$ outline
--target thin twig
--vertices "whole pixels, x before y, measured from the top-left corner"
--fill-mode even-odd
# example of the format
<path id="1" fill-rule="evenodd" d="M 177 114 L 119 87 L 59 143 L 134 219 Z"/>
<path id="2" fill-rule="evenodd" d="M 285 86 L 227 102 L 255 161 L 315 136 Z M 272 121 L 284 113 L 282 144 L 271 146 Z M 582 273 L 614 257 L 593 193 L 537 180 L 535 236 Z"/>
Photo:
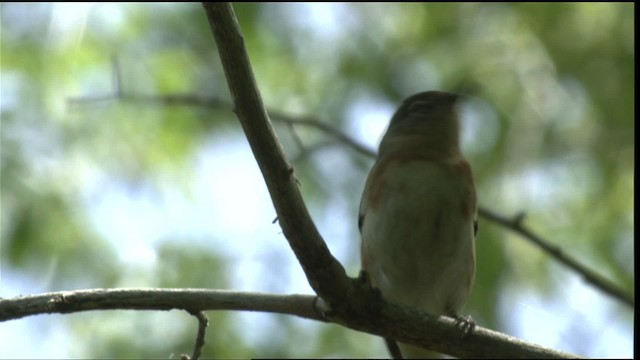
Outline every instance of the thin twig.
<path id="1" fill-rule="evenodd" d="M 312 117 L 297 117 L 282 113 L 282 112 L 274 110 L 269 110 L 269 115 L 273 121 L 316 128 L 334 137 L 343 143 L 349 146 L 357 152 L 366 156 L 375 157 L 377 152 L 361 144 L 357 141 L 329 124 Z"/>
<path id="2" fill-rule="evenodd" d="M 512 219 L 501 216 L 485 208 L 479 208 L 479 215 L 492 221 L 520 235 L 540 248 L 554 259 L 581 275 L 586 281 L 607 294 L 615 298 L 633 309 L 635 305 L 635 301 L 633 296 L 627 293 L 619 287 L 584 265 L 566 253 L 559 247 L 544 239 L 523 225 L 524 215 L 518 214 Z"/>
<path id="3" fill-rule="evenodd" d="M 156 104 L 166 106 L 176 105 L 195 106 L 218 108 L 233 109 L 233 103 L 217 97 L 206 97 L 193 94 L 142 95 L 133 95 L 121 93 L 118 95 L 109 95 L 86 97 L 74 97 L 67 100 L 69 105 L 75 106 L 82 105 L 89 105 L 98 102 L 105 102 L 112 101 Z M 285 113 L 279 110 L 273 109 L 267 109 L 271 121 L 287 124 L 291 130 L 293 125 L 315 128 L 333 137 L 362 155 L 372 157 L 376 157 L 376 151 L 362 144 L 331 125 L 312 116 L 297 116 Z M 294 139 L 297 145 L 303 147 L 297 134 L 293 133 Z"/>
<path id="4" fill-rule="evenodd" d="M 202 354 L 202 350 L 205 344 L 206 329 L 208 325 L 209 320 L 205 313 L 201 311 L 191 314 L 198 320 L 198 329 L 193 351 L 192 355 L 190 359 L 193 360 L 198 360 Z"/>

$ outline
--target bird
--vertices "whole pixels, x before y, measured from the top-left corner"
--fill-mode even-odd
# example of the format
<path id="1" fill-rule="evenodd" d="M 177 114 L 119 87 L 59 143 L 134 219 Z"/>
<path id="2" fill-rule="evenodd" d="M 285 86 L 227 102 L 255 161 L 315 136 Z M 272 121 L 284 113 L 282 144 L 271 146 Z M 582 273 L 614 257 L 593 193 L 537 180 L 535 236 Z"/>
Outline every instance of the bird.
<path id="1" fill-rule="evenodd" d="M 360 204 L 358 222 L 361 238 L 361 267 L 368 277 L 371 286 L 379 290 L 386 300 L 422 310 L 434 315 L 444 315 L 467 321 L 460 314 L 469 296 L 475 277 L 475 241 L 477 230 L 477 201 L 472 171 L 460 148 L 460 136 L 461 128 L 459 111 L 462 95 L 441 91 L 425 91 L 410 96 L 403 101 L 392 117 L 379 146 L 377 158 L 367 177 Z M 398 343 L 403 358 L 433 357 L 440 355 L 413 345 Z"/>

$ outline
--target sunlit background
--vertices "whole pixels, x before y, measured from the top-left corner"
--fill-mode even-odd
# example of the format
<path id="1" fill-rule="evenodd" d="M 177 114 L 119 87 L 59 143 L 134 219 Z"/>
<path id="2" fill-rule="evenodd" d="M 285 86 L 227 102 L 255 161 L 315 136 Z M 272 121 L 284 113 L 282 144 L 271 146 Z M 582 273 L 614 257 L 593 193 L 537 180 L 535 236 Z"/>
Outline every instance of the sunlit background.
<path id="1" fill-rule="evenodd" d="M 89 288 L 140 287 L 197 287 L 283 293 L 313 293 L 275 220 L 275 211 L 252 153 L 228 103 L 230 98 L 215 46 L 202 8 L 195 4 L 1 4 L 1 36 L 1 216 L 0 297 Z M 235 4 L 262 96 L 269 109 L 301 118 L 312 117 L 335 127 L 373 150 L 400 99 L 419 91 L 441 88 L 471 95 L 464 109 L 464 149 L 475 171 L 480 205 L 506 216 L 526 212 L 525 225 L 628 292 L 634 292 L 634 20 L 632 4 L 274 4 Z M 524 239 L 488 221 L 480 221 L 477 284 L 465 310 L 480 325 L 550 347 L 590 357 L 633 357 L 633 310 L 591 286 Z M 176 358 L 190 352 L 196 329 L 195 320 L 184 312 L 146 312 L 122 311 L 37 316 L 0 324 L 0 358 Z M 294 168 L 308 207 L 330 249 L 353 277 L 359 272 L 357 209 L 364 180 L 373 160 L 316 128 L 274 123 Z M 339 327 L 286 316 L 212 311 L 205 354 L 210 357 L 383 357 L 386 352 L 381 339 Z M 208 105 L 165 103 L 162 96 L 175 94 L 222 100 Z"/>

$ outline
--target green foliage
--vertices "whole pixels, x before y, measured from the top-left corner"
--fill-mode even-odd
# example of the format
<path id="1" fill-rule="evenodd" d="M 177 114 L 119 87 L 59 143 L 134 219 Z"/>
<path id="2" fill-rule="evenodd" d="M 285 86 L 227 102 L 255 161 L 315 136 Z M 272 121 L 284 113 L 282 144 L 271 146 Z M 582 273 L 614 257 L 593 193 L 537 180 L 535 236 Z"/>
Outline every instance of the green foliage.
<path id="1" fill-rule="evenodd" d="M 3 286 L 10 273 L 12 290 L 2 286 L 2 298 L 38 288 L 38 292 L 91 287 L 140 286 L 230 288 L 249 290 L 300 292 L 302 277 L 278 227 L 243 226 L 226 234 L 215 220 L 225 213 L 206 213 L 206 204 L 229 208 L 242 205 L 250 215 L 258 199 L 244 199 L 222 204 L 213 194 L 235 191 L 215 181 L 229 175 L 209 164 L 210 150 L 231 151 L 229 145 L 247 146 L 229 106 L 167 103 L 162 96 L 180 94 L 229 100 L 227 87 L 203 9 L 195 4 L 113 4 L 84 6 L 57 4 L 1 4 L 1 229 Z M 504 215 L 526 212 L 526 225 L 633 294 L 634 100 L 634 20 L 632 3 L 495 4 L 473 3 L 409 4 L 289 4 L 243 3 L 234 5 L 266 107 L 282 112 L 321 119 L 373 148 L 376 139 L 364 138 L 380 111 L 390 112 L 403 97 L 426 89 L 448 89 L 472 95 L 465 147 L 475 172 L 480 204 Z M 514 324 L 520 304 L 509 303 L 519 294 L 537 294 L 559 318 L 578 317 L 568 285 L 577 276 L 558 266 L 544 253 L 497 225 L 480 221 L 477 284 L 466 309 L 481 325 L 517 335 L 523 327 L 543 334 L 551 329 Z M 363 181 L 371 161 L 316 129 L 276 123 L 276 129 L 294 165 L 303 194 L 330 247 L 353 276 L 359 267 L 356 213 Z M 273 330 L 255 332 L 239 314 L 213 312 L 204 355 L 214 357 L 383 356 L 382 340 L 335 326 L 270 315 L 260 316 Z M 196 320 L 182 313 L 105 312 L 68 315 L 58 326 L 80 341 L 64 351 L 68 356 L 118 358 L 174 357 L 191 351 Z M 630 349 L 601 349 L 595 345 L 608 314 L 615 312 L 616 333 L 631 332 L 631 310 L 613 301 L 575 336 L 565 320 L 547 345 L 589 356 L 631 356 Z M 270 211 L 255 219 L 237 219 L 244 224 L 269 224 L 275 215 Z M 213 173 L 209 193 L 197 185 L 205 167 Z M 148 259 L 136 252 L 141 246 L 151 253 Z M 167 214 L 160 221 L 144 212 Z M 252 268 L 269 270 L 250 276 Z M 192 225 L 209 222 L 221 228 Z M 276 237 L 279 248 L 266 240 Z M 177 225 L 169 221 L 182 214 Z"/>

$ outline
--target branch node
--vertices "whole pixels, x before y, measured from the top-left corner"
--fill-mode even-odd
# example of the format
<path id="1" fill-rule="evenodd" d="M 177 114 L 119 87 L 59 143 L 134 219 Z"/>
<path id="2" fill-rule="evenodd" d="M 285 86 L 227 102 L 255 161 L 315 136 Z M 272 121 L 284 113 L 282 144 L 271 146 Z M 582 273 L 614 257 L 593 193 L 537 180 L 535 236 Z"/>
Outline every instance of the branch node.
<path id="1" fill-rule="evenodd" d="M 522 211 L 519 211 L 514 217 L 512 221 L 513 221 L 514 226 L 519 227 L 521 227 L 523 222 L 527 215 L 526 212 Z"/>
<path id="2" fill-rule="evenodd" d="M 204 312 L 200 311 L 194 311 L 188 310 L 188 312 L 198 320 L 198 329 L 193 351 L 191 358 L 188 355 L 184 354 L 181 355 L 181 359 L 186 360 L 195 360 L 199 359 L 202 353 L 202 350 L 205 344 L 205 340 L 206 330 L 209 322 L 208 318 Z"/>
<path id="3" fill-rule="evenodd" d="M 288 175 L 293 177 L 293 178 L 298 186 L 301 186 L 301 184 L 300 182 L 294 174 L 295 171 L 293 166 L 289 166 L 288 169 Z"/>
<path id="4" fill-rule="evenodd" d="M 316 296 L 313 301 L 312 305 L 315 312 L 320 315 L 323 319 L 327 320 L 331 318 L 336 314 L 329 304 L 320 297 Z"/>

